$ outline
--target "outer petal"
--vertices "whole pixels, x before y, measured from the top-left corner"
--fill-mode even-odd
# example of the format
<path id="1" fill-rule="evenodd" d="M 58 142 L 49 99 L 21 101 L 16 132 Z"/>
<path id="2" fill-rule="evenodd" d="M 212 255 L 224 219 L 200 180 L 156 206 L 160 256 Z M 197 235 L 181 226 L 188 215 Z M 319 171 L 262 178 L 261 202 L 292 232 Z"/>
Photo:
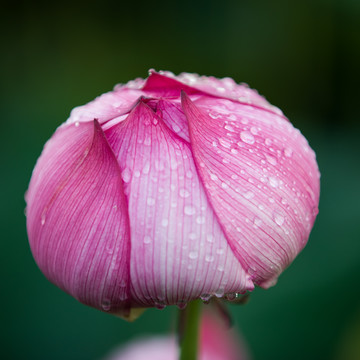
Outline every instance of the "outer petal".
<path id="1" fill-rule="evenodd" d="M 92 101 L 82 106 L 78 106 L 72 110 L 69 118 L 66 123 L 69 124 L 83 122 L 91 122 L 95 119 L 97 119 L 101 125 L 109 121 L 116 122 L 121 122 L 124 118 L 124 114 L 127 114 L 136 101 L 142 94 L 140 90 L 131 88 L 133 87 L 126 85 L 117 85 L 113 91 L 103 94 Z M 144 84 L 142 80 L 140 84 Z"/>
<path id="2" fill-rule="evenodd" d="M 31 249 L 38 266 L 50 280 L 82 302 L 102 310 L 123 313 L 128 305 L 129 295 L 129 258 L 130 250 L 129 231 L 126 201 L 124 197 L 121 176 L 116 160 L 97 121 L 59 128 L 46 145 L 34 171 L 27 195 L 27 225 Z"/>
<path id="3" fill-rule="evenodd" d="M 294 129 L 288 121 L 267 111 L 221 99 L 215 100 L 204 97 L 198 100 L 197 107 L 184 92 L 182 99 L 184 111 L 188 119 L 191 143 L 197 169 L 205 186 L 208 198 L 220 222 L 230 245 L 236 256 L 257 284 L 267 287 L 274 283 L 278 275 L 294 258 L 305 245 L 317 213 L 319 194 L 319 174 L 314 154 L 298 130 Z"/>
<path id="4" fill-rule="evenodd" d="M 128 198 L 129 215 L 131 232 L 131 276 L 133 296 L 140 305 L 149 306 L 182 303 L 206 294 L 216 294 L 221 297 L 225 292 L 243 291 L 254 288 L 252 283 L 234 256 L 210 207 L 201 183 L 198 177 L 189 144 L 171 132 L 150 107 L 140 101 L 125 121 L 106 131 L 106 135 L 121 165 L 126 194 Z"/>

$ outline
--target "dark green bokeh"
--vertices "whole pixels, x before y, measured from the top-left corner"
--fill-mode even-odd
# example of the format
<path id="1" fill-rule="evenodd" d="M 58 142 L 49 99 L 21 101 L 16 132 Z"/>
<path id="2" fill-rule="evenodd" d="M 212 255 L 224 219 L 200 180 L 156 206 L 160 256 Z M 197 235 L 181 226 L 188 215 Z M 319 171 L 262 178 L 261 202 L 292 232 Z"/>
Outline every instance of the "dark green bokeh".
<path id="1" fill-rule="evenodd" d="M 356 0 L 330 1 L 189 1 L 123 4 L 119 1 L 86 2 L 80 3 L 46 2 L 42 6 L 19 1 L 2 8 L 1 15 L 1 156 L 1 340 L 0 357 L 10 359 L 99 359 L 116 346 L 140 335 L 167 332 L 174 327 L 175 309 L 149 310 L 136 322 L 132 324 L 83 306 L 48 282 L 37 268 L 32 258 L 27 241 L 23 197 L 34 165 L 43 145 L 58 125 L 66 119 L 71 109 L 112 88 L 114 84 L 145 76 L 149 68 L 232 77 L 239 82 L 246 82 L 278 106 L 305 135 L 316 152 L 322 176 L 320 213 L 308 245 L 293 264 L 280 278 L 278 285 L 267 291 L 258 289 L 252 294 L 250 303 L 242 307 L 231 307 L 232 314 L 255 359 L 360 359 L 358 351 L 360 314 L 359 286 L 360 270 L 360 176 L 359 125 L 360 3 Z"/>

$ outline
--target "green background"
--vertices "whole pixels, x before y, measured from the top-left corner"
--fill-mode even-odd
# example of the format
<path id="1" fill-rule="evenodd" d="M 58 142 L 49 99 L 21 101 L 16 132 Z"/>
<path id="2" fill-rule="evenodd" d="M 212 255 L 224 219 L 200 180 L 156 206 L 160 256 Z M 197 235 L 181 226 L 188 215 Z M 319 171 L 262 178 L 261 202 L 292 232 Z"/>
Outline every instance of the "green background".
<path id="1" fill-rule="evenodd" d="M 123 3 L 119 1 L 79 2 L 10 2 L 1 8 L 1 57 L 0 61 L 1 87 L 1 215 L 0 269 L 1 279 L 1 338 L 0 357 L 6 359 L 100 359 L 116 346 L 140 335 L 167 332 L 174 327 L 176 308 L 148 310 L 139 320 L 131 324 L 78 303 L 46 280 L 33 261 L 27 241 L 24 211 L 24 194 L 30 178 L 32 169 L 44 143 L 66 118 L 73 107 L 85 103 L 119 83 L 138 77 L 146 77 L 148 69 L 194 72 L 218 77 L 229 76 L 240 82 L 246 82 L 283 111 L 308 139 L 316 153 L 322 175 L 320 212 L 306 248 L 280 278 L 277 286 L 268 290 L 256 289 L 247 306 L 230 306 L 234 321 L 255 359 L 360 359 L 360 172 L 359 127 L 360 4 L 359 0 L 249 1 L 184 1 L 178 2 L 143 2 Z"/>

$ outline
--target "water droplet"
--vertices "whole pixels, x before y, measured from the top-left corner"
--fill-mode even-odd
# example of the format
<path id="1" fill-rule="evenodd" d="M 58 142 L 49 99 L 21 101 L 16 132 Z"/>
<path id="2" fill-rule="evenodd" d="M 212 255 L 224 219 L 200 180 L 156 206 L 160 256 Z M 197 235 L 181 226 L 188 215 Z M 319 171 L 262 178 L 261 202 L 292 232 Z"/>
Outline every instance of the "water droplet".
<path id="1" fill-rule="evenodd" d="M 148 197 L 147 200 L 147 205 L 152 206 L 156 205 L 155 204 L 155 199 L 150 197 Z"/>
<path id="2" fill-rule="evenodd" d="M 173 131 L 176 133 L 177 133 L 181 130 L 179 126 L 177 124 L 173 123 L 172 126 Z"/>
<path id="3" fill-rule="evenodd" d="M 151 144 L 151 137 L 149 136 L 145 138 L 144 143 L 145 146 L 150 146 Z"/>
<path id="4" fill-rule="evenodd" d="M 256 218 L 254 219 L 254 223 L 256 226 L 260 226 L 262 224 L 262 220 L 258 218 Z"/>
<path id="5" fill-rule="evenodd" d="M 215 114 L 210 112 L 209 115 L 212 119 L 216 119 L 220 117 L 222 115 L 218 114 Z"/>
<path id="6" fill-rule="evenodd" d="M 243 142 L 249 144 L 254 144 L 255 140 L 254 136 L 249 132 L 247 131 L 243 131 L 240 133 L 240 137 Z"/>
<path id="7" fill-rule="evenodd" d="M 228 187 L 228 185 L 224 182 L 222 182 L 221 186 L 223 189 L 227 189 Z"/>
<path id="8" fill-rule="evenodd" d="M 111 304 L 110 300 L 104 300 L 101 305 L 102 309 L 105 311 L 110 311 L 111 307 Z"/>
<path id="9" fill-rule="evenodd" d="M 234 128 L 230 125 L 229 126 L 228 124 L 224 126 L 225 129 L 229 131 L 234 132 Z"/>
<path id="10" fill-rule="evenodd" d="M 224 295 L 224 290 L 223 288 L 219 288 L 219 289 L 215 291 L 214 295 L 218 298 L 222 298 Z"/>
<path id="11" fill-rule="evenodd" d="M 185 301 L 180 301 L 175 305 L 181 310 L 182 310 L 186 308 L 187 304 Z"/>
<path id="12" fill-rule="evenodd" d="M 265 154 L 267 155 L 265 155 L 267 161 L 272 165 L 276 165 L 277 163 L 277 162 L 276 158 L 270 155 Z"/>
<path id="13" fill-rule="evenodd" d="M 236 300 L 239 295 L 236 293 L 227 293 L 225 296 L 225 297 L 228 301 L 232 301 Z"/>
<path id="14" fill-rule="evenodd" d="M 250 191 L 246 191 L 248 192 L 244 193 L 244 196 L 246 199 L 250 199 L 254 197 L 254 193 Z"/>
<path id="15" fill-rule="evenodd" d="M 189 253 L 189 258 L 193 260 L 198 258 L 198 253 L 195 251 L 193 251 Z"/>
<path id="16" fill-rule="evenodd" d="M 218 180 L 218 176 L 215 174 L 211 173 L 210 176 L 211 180 L 215 181 Z"/>
<path id="17" fill-rule="evenodd" d="M 155 303 L 155 307 L 160 310 L 163 310 L 166 306 L 164 302 L 162 301 L 156 301 Z"/>
<path id="18" fill-rule="evenodd" d="M 196 211 L 195 207 L 190 205 L 186 205 L 184 208 L 184 213 L 185 215 L 189 215 L 190 216 L 195 214 L 196 212 Z"/>
<path id="19" fill-rule="evenodd" d="M 186 177 L 190 179 L 194 176 L 193 175 L 192 171 L 188 170 L 186 173 Z"/>
<path id="20" fill-rule="evenodd" d="M 131 179 L 131 172 L 129 168 L 125 168 L 121 174 L 122 178 L 125 183 L 128 183 Z"/>
<path id="21" fill-rule="evenodd" d="M 161 223 L 163 227 L 167 227 L 169 222 L 168 219 L 163 219 Z"/>
<path id="22" fill-rule="evenodd" d="M 279 181 L 274 177 L 270 177 L 269 179 L 269 183 L 271 187 L 275 188 L 278 187 L 279 183 Z"/>
<path id="23" fill-rule="evenodd" d="M 232 148 L 231 151 L 232 154 L 238 154 L 238 150 L 237 150 L 234 148 Z"/>
<path id="24" fill-rule="evenodd" d="M 250 132 L 254 135 L 257 135 L 258 133 L 258 129 L 257 128 L 253 126 L 253 127 L 250 128 Z"/>
<path id="25" fill-rule="evenodd" d="M 213 235 L 211 234 L 207 234 L 206 238 L 209 243 L 213 243 L 214 241 L 215 240 Z"/>
<path id="26" fill-rule="evenodd" d="M 170 167 L 172 170 L 176 170 L 178 167 L 178 163 L 176 159 L 172 158 L 170 161 Z"/>
<path id="27" fill-rule="evenodd" d="M 150 236 L 146 235 L 144 238 L 143 242 L 145 243 L 143 244 L 150 244 L 152 240 Z"/>
<path id="28" fill-rule="evenodd" d="M 205 261 L 208 262 L 213 262 L 214 260 L 214 256 L 210 255 L 206 255 L 205 257 Z"/>
<path id="29" fill-rule="evenodd" d="M 199 224 L 203 224 L 207 221 L 206 220 L 205 216 L 198 216 L 196 219 L 196 223 Z"/>
<path id="30" fill-rule="evenodd" d="M 216 252 L 218 255 L 222 255 L 224 253 L 224 249 L 220 248 L 216 250 Z"/>
<path id="31" fill-rule="evenodd" d="M 76 121 L 74 125 L 76 126 L 74 127 L 78 127 L 80 125 L 79 121 Z"/>
<path id="32" fill-rule="evenodd" d="M 284 216 L 277 212 L 274 212 L 274 220 L 277 225 L 281 226 L 284 222 L 285 219 Z"/>
<path id="33" fill-rule="evenodd" d="M 272 144 L 272 140 L 268 138 L 266 138 L 265 141 L 265 145 L 270 146 Z"/>
<path id="34" fill-rule="evenodd" d="M 184 189 L 180 189 L 179 193 L 180 197 L 185 198 L 189 197 L 190 195 L 190 193 L 187 189 L 183 188 Z"/>
<path id="35" fill-rule="evenodd" d="M 46 215 L 44 212 L 41 216 L 41 225 L 43 226 L 45 224 L 46 220 Z"/>
<path id="36" fill-rule="evenodd" d="M 142 171 L 143 171 L 144 174 L 148 174 L 150 169 L 150 162 L 147 161 L 144 166 Z"/>
<path id="37" fill-rule="evenodd" d="M 218 140 L 220 144 L 221 145 L 226 148 L 230 148 L 231 146 L 231 141 L 230 141 L 227 139 L 223 138 L 219 138 L 219 140 Z"/>
<path id="38" fill-rule="evenodd" d="M 197 234 L 193 232 L 189 233 L 189 239 L 191 240 L 195 240 L 197 238 Z"/>
<path id="39" fill-rule="evenodd" d="M 141 174 L 139 170 L 135 170 L 137 171 L 134 171 L 134 176 L 138 178 L 139 176 L 140 178 L 140 174 Z"/>
<path id="40" fill-rule="evenodd" d="M 207 304 L 207 302 L 208 304 L 210 300 L 212 296 L 213 295 L 209 294 L 203 293 L 205 294 L 201 294 L 200 298 L 203 302 Z"/>
<path id="41" fill-rule="evenodd" d="M 293 153 L 293 150 L 290 148 L 285 148 L 284 153 L 286 157 L 291 157 Z"/>

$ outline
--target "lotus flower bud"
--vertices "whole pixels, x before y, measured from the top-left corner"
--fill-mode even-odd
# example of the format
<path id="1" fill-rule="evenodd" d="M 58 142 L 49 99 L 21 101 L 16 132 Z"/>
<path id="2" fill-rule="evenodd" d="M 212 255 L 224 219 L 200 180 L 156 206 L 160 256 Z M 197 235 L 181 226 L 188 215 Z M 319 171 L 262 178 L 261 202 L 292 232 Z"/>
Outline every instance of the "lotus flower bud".
<path id="1" fill-rule="evenodd" d="M 175 304 L 181 305 L 200 297 L 205 300 L 214 295 L 218 297 L 253 290 L 255 284 L 267 288 L 275 283 L 279 275 L 305 246 L 318 211 L 319 191 L 319 173 L 314 153 L 301 133 L 295 129 L 279 109 L 271 105 L 255 91 L 228 78 L 201 77 L 186 73 L 176 76 L 169 72 L 151 72 L 146 80 L 139 79 L 117 87 L 86 105 L 74 109 L 69 119 L 58 128 L 46 145 L 34 169 L 27 194 L 27 227 L 30 245 L 36 263 L 49 280 L 82 302 L 98 309 L 127 316 L 130 309 Z"/>

